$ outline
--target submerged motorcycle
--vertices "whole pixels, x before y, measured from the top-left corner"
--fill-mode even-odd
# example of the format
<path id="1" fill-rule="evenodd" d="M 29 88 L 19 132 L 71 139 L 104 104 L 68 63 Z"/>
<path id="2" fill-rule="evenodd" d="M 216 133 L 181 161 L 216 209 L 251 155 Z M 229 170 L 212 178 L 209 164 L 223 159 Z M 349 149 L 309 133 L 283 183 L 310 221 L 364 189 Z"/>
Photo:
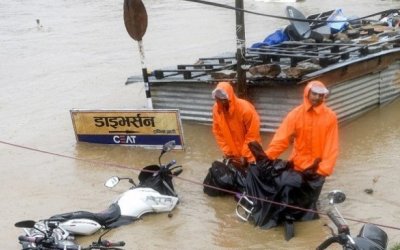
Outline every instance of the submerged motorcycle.
<path id="1" fill-rule="evenodd" d="M 86 211 L 78 211 L 54 215 L 48 219 L 37 222 L 35 228 L 48 227 L 49 223 L 57 223 L 57 226 L 63 239 L 67 239 L 71 235 L 89 235 L 93 234 L 102 228 L 106 229 L 128 224 L 138 219 L 143 215 L 147 213 L 154 213 L 169 212 L 173 210 L 179 201 L 178 195 L 176 194 L 172 180 L 173 176 L 178 176 L 182 171 L 182 166 L 174 166 L 177 162 L 173 160 L 167 164 L 161 164 L 161 157 L 167 152 L 171 151 L 175 146 L 175 141 L 170 141 L 164 145 L 158 159 L 160 165 L 150 165 L 143 168 L 138 177 L 139 181 L 137 186 L 132 178 L 127 177 L 121 178 L 116 176 L 112 177 L 106 181 L 105 186 L 111 188 L 117 185 L 120 180 L 127 180 L 132 186 L 113 201 L 113 203 L 105 210 L 98 213 L 94 213 Z"/>
<path id="2" fill-rule="evenodd" d="M 345 194 L 338 190 L 333 190 L 328 195 L 329 203 L 331 207 L 328 212 L 327 215 L 337 228 L 337 232 L 336 234 L 332 228 L 332 236 L 327 239 L 319 245 L 316 249 L 321 250 L 328 248 L 331 244 L 335 243 L 341 245 L 344 250 L 357 249 L 368 249 L 383 250 L 387 248 L 388 238 L 386 233 L 381 229 L 377 226 L 373 224 L 365 224 L 361 229 L 357 237 L 353 237 L 350 233 L 350 230 L 343 217 L 337 208 L 335 204 L 342 203 L 346 198 Z"/>
<path id="3" fill-rule="evenodd" d="M 65 234 L 64 229 L 59 227 L 59 223 L 53 222 L 49 222 L 45 224 L 37 224 L 35 221 L 29 220 L 25 221 L 16 222 L 15 226 L 20 228 L 24 228 L 25 234 L 18 237 L 19 242 L 22 246 L 22 250 L 92 250 L 96 249 L 109 250 L 123 250 L 121 247 L 125 245 L 125 242 L 122 241 L 118 242 L 113 242 L 106 240 L 102 240 L 102 238 L 109 230 L 104 233 L 99 237 L 97 241 L 86 247 L 83 247 L 75 242 L 73 237 L 64 238 Z"/>

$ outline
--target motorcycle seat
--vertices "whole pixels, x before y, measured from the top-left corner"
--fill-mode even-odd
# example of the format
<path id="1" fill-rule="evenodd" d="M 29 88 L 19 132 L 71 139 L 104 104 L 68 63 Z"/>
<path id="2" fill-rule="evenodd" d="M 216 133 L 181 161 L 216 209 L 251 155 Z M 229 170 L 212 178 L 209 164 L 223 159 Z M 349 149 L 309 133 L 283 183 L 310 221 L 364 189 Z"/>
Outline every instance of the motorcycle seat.
<path id="1" fill-rule="evenodd" d="M 361 248 L 359 249 L 386 249 L 387 247 L 388 238 L 386 233 L 381 229 L 377 226 L 372 224 L 365 224 L 360 231 L 360 232 L 358 236 L 355 240 L 357 243 Z"/>
<path id="2" fill-rule="evenodd" d="M 117 204 L 113 203 L 107 209 L 103 211 L 98 213 L 94 213 L 86 211 L 78 211 L 66 213 L 55 215 L 49 218 L 49 220 L 53 221 L 64 222 L 68 220 L 75 219 L 88 219 L 93 220 L 97 222 L 102 226 L 106 226 L 118 220 L 121 215 L 121 212 L 119 207 Z"/>

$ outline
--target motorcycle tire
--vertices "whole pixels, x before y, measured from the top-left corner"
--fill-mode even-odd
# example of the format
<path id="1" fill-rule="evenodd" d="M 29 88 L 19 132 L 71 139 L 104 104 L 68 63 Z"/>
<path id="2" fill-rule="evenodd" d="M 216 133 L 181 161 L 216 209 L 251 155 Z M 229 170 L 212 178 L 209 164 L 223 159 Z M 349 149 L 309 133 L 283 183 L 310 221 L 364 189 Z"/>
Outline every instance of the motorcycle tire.
<path id="1" fill-rule="evenodd" d="M 289 220 L 285 220 L 283 223 L 284 228 L 284 232 L 285 240 L 288 241 L 292 238 L 294 237 L 294 225 L 293 221 Z"/>

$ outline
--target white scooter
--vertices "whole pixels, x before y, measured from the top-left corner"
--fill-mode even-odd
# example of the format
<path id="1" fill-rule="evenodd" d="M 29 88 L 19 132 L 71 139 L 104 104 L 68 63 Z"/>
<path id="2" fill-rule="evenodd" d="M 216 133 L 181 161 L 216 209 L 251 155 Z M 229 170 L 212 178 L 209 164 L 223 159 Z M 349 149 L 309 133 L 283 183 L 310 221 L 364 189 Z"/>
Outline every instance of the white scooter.
<path id="1" fill-rule="evenodd" d="M 174 166 L 177 162 L 174 160 L 165 165 L 161 165 L 161 157 L 167 152 L 171 151 L 175 146 L 175 141 L 170 141 L 164 145 L 159 158 L 159 165 L 150 165 L 143 168 L 138 177 L 140 185 L 136 185 L 132 178 L 127 177 L 123 178 L 114 176 L 106 181 L 105 186 L 111 188 L 118 184 L 120 180 L 126 179 L 132 184 L 131 188 L 123 193 L 105 210 L 99 213 L 95 213 L 84 211 L 79 211 L 54 215 L 48 219 L 37 222 L 35 228 L 41 228 L 46 227 L 50 223 L 56 223 L 61 232 L 62 238 L 66 239 L 72 235 L 89 235 L 93 234 L 102 228 L 106 229 L 113 228 L 130 223 L 140 218 L 143 214 L 152 213 L 171 212 L 180 200 L 175 192 L 172 180 L 173 176 L 178 176 L 182 171 L 182 166 Z"/>

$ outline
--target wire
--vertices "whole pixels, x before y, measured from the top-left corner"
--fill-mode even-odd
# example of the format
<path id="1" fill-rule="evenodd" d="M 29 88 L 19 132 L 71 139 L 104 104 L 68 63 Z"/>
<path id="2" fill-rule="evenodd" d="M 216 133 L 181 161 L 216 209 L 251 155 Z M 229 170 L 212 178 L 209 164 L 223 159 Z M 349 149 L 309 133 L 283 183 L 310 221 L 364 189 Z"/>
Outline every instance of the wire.
<path id="1" fill-rule="evenodd" d="M 96 160 L 83 159 L 81 158 L 70 156 L 65 155 L 48 151 L 37 149 L 31 147 L 25 146 L 3 141 L 0 141 L 1 144 L 9 145 L 10 146 L 24 149 L 37 152 L 69 159 L 71 159 L 85 162 L 98 164 L 116 167 L 116 168 L 133 170 L 139 172 L 141 171 L 153 173 L 157 171 L 154 171 L 143 169 L 139 169 L 133 168 L 123 165 L 105 162 L 103 162 Z M 321 215 L 327 216 L 327 213 L 320 212 L 315 210 L 303 208 L 273 201 L 266 199 L 264 199 L 257 197 L 246 195 L 249 198 L 269 203 L 294 209 L 302 211 L 315 213 Z M 170 175 L 172 177 L 201 186 L 204 186 L 227 193 L 235 195 L 244 195 L 244 194 L 225 189 L 205 184 L 195 181 L 181 177 Z M 398 227 L 387 225 L 372 223 L 358 219 L 354 219 L 345 217 L 343 217 L 344 219 L 355 222 L 372 224 L 381 227 L 393 229 L 400 230 L 400 227 Z"/>
<path id="2" fill-rule="evenodd" d="M 236 11 L 240 11 L 242 12 L 256 15 L 273 18 L 280 19 L 295 21 L 305 22 L 326 23 L 344 22 L 342 21 L 344 20 L 333 20 L 327 21 L 329 20 L 310 19 L 294 18 L 273 15 L 256 12 L 243 9 L 234 7 L 228 5 L 211 2 L 202 0 L 182 0 L 184 1 L 193 2 L 222 8 L 231 9 Z M 398 12 L 400 9 L 389 9 L 391 10 L 387 10 L 379 12 L 366 16 L 358 18 L 352 19 L 352 21 L 355 21 L 378 15 L 385 14 L 393 12 Z"/>

